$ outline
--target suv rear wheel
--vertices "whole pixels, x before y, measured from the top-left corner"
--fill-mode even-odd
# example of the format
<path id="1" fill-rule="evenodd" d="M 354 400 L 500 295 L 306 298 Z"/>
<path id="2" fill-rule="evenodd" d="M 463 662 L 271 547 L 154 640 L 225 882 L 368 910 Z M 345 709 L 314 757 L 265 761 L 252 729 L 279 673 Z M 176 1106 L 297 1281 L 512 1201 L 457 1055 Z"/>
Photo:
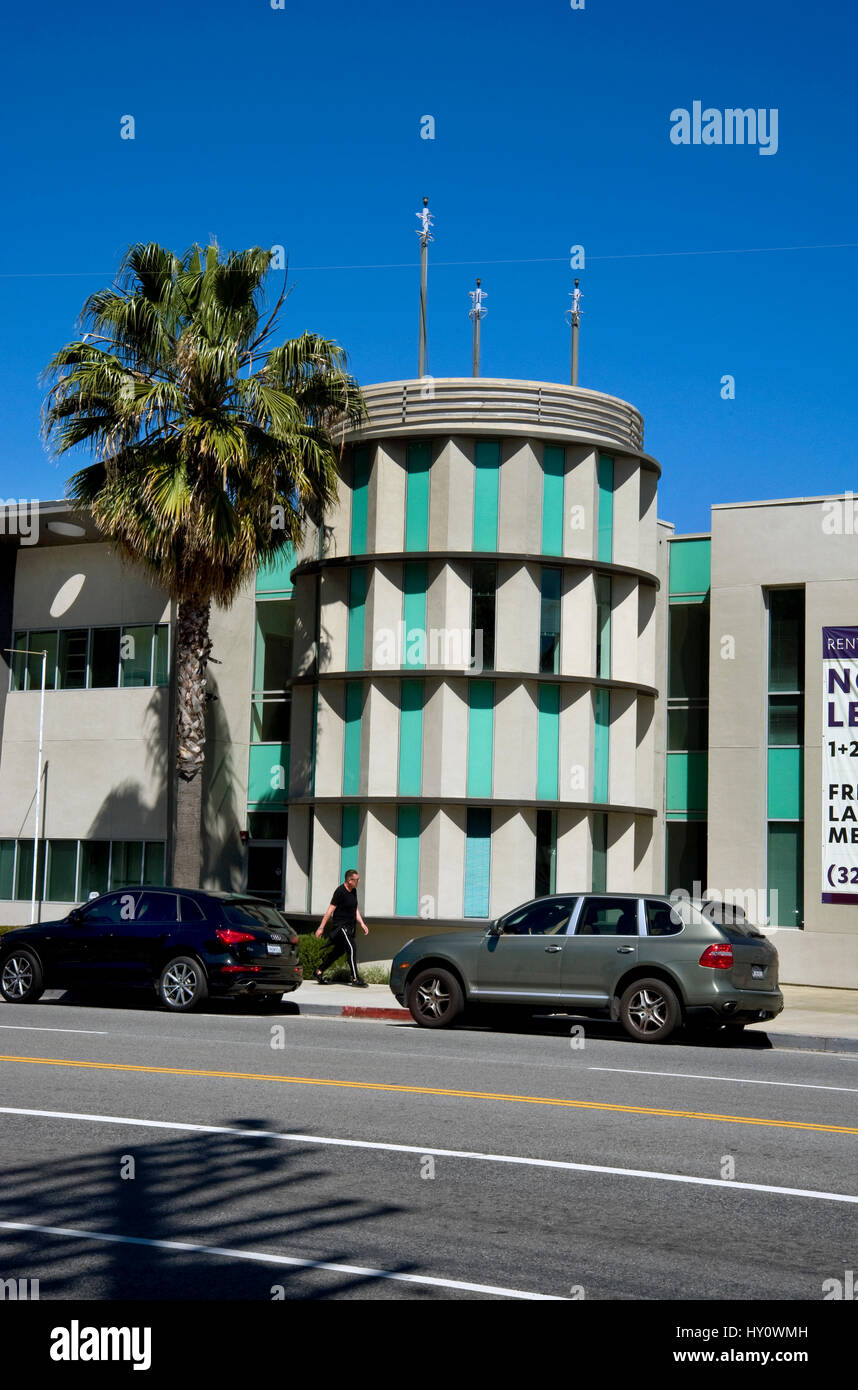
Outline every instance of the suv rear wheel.
<path id="1" fill-rule="evenodd" d="M 439 967 L 430 967 L 417 973 L 408 988 L 407 997 L 408 1006 L 413 1018 L 421 1026 L 431 1028 L 449 1027 L 463 1011 L 464 1000 L 459 982 L 451 972 Z"/>
<path id="2" fill-rule="evenodd" d="M 158 983 L 158 993 L 161 1003 L 172 1011 L 188 1011 L 204 1000 L 208 993 L 206 976 L 202 966 L 193 957 L 174 957 L 167 963 L 163 970 Z"/>
<path id="3" fill-rule="evenodd" d="M 619 1017 L 627 1033 L 637 1041 L 652 1043 L 663 1041 L 674 1032 L 681 1021 L 681 1009 L 676 995 L 672 988 L 660 979 L 644 978 L 636 981 L 626 989 L 620 1000 Z"/>

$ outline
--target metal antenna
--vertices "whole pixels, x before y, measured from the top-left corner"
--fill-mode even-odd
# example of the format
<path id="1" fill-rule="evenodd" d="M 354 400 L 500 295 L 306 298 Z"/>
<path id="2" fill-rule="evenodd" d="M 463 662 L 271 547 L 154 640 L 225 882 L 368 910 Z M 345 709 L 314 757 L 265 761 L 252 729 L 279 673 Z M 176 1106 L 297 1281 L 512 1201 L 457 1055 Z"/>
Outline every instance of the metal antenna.
<path id="1" fill-rule="evenodd" d="M 417 234 L 420 238 L 421 256 L 421 271 L 418 360 L 418 376 L 422 378 L 426 373 L 427 311 L 428 249 L 428 243 L 434 239 L 431 230 L 433 219 L 428 208 L 428 198 L 424 196 L 422 210 L 416 214 L 421 221 L 421 227 Z"/>
<path id="2" fill-rule="evenodd" d="M 572 302 L 571 309 L 567 311 L 567 320 L 571 325 L 571 386 L 578 386 L 578 342 L 581 310 L 580 303 L 582 297 L 579 285 L 579 279 L 575 278 L 574 283 L 574 289 L 571 295 Z"/>
<path id="3" fill-rule="evenodd" d="M 480 288 L 481 280 L 476 278 L 476 290 L 469 293 L 473 304 L 468 316 L 473 320 L 473 341 L 472 374 L 475 378 L 480 376 L 480 329 L 481 319 L 488 313 L 482 302 L 488 297 Z"/>

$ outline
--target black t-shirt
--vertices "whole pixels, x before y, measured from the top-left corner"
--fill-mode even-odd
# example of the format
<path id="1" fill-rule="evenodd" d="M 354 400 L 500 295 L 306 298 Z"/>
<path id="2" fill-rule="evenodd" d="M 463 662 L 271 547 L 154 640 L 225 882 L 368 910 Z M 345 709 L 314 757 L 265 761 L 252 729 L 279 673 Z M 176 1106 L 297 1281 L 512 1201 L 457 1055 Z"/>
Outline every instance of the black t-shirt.
<path id="1" fill-rule="evenodd" d="M 348 890 L 342 883 L 335 891 L 331 900 L 331 904 L 335 909 L 330 922 L 330 930 L 334 931 L 343 928 L 354 928 L 356 921 L 356 915 L 358 906 L 356 890 Z"/>

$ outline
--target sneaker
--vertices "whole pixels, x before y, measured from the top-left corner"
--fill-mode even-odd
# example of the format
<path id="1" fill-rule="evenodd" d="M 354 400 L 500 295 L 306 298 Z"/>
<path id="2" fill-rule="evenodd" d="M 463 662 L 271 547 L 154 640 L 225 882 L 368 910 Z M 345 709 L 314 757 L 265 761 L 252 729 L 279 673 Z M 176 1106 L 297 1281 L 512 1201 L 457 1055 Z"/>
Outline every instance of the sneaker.
<path id="1" fill-rule="evenodd" d="M 317 984 L 322 985 L 326 985 L 330 983 L 324 976 L 318 973 L 314 973 L 314 978 Z"/>
<path id="2" fill-rule="evenodd" d="M 352 980 L 348 983 L 353 987 L 359 987 L 364 988 L 368 987 L 366 982 L 360 978 Z"/>

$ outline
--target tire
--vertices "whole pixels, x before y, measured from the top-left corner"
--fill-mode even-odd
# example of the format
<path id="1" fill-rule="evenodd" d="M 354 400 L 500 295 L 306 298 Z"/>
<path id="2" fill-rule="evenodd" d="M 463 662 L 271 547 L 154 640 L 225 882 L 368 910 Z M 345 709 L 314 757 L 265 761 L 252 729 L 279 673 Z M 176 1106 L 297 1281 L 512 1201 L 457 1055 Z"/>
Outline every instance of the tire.
<path id="1" fill-rule="evenodd" d="M 663 1041 L 672 1034 L 681 1022 L 681 1008 L 676 994 L 672 988 L 660 979 L 644 978 L 636 981 L 627 988 L 621 997 L 619 1009 L 619 1018 L 625 1030 L 636 1042 L 655 1043 Z"/>
<path id="2" fill-rule="evenodd" d="M 407 1004 L 414 1020 L 422 1027 L 433 1028 L 450 1027 L 463 1012 L 464 1002 L 461 986 L 455 976 L 449 971 L 439 967 L 431 967 L 418 972 L 408 987 Z"/>
<path id="3" fill-rule="evenodd" d="M 208 993 L 207 982 L 204 970 L 198 961 L 189 956 L 177 956 L 166 963 L 158 982 L 158 996 L 161 1004 L 172 1012 L 188 1012 L 207 998 Z"/>
<path id="4" fill-rule="evenodd" d="M 9 952 L 0 967 L 0 993 L 8 1003 L 32 1003 L 37 1001 L 44 992 L 44 977 L 41 964 L 37 956 L 30 949 L 20 948 Z"/>

